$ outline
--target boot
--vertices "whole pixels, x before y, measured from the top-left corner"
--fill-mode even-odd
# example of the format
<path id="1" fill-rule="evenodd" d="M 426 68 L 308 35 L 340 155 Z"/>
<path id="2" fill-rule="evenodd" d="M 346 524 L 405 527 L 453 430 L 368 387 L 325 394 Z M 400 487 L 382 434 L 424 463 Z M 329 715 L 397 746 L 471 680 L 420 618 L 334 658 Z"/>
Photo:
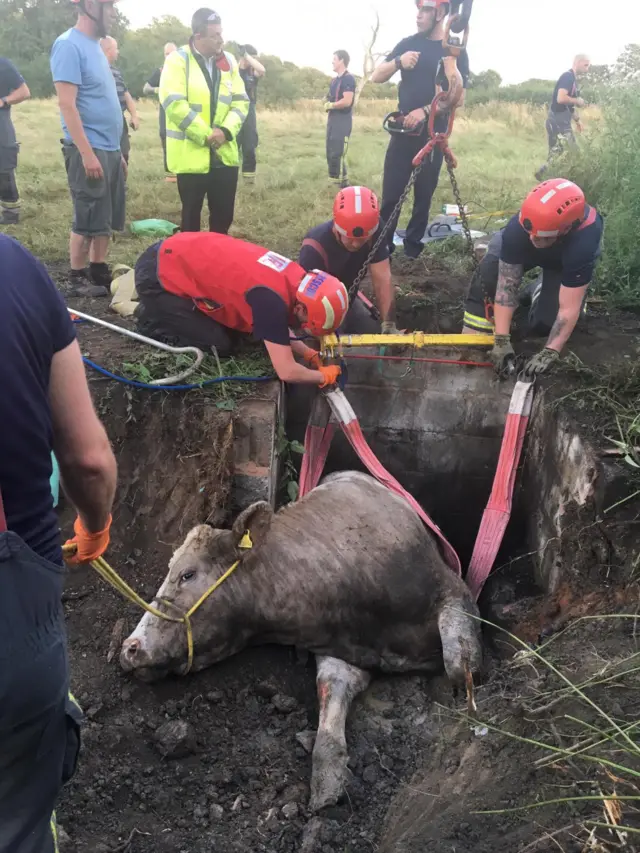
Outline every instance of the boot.
<path id="1" fill-rule="evenodd" d="M 99 263 L 91 262 L 89 268 L 89 276 L 93 284 L 105 288 L 110 291 L 112 280 L 111 270 L 107 264 L 103 262 Z"/>
<path id="2" fill-rule="evenodd" d="M 15 225 L 19 223 L 19 218 L 20 214 L 19 209 L 15 208 L 0 207 L 0 225 Z"/>
<path id="3" fill-rule="evenodd" d="M 80 270 L 71 270 L 69 277 L 69 295 L 79 297 L 108 297 L 110 293 L 109 289 L 103 286 L 93 283 L 88 272 L 87 268 Z"/>

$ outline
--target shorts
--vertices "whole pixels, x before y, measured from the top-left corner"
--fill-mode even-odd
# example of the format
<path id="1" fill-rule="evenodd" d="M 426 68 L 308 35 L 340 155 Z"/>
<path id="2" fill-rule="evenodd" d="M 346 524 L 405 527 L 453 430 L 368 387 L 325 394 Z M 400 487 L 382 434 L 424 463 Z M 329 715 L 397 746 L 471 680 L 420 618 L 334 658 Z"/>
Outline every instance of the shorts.
<path id="1" fill-rule="evenodd" d="M 100 180 L 91 180 L 87 178 L 80 153 L 74 144 L 63 141 L 63 153 L 74 210 L 72 228 L 73 233 L 86 237 L 108 236 L 114 231 L 124 231 L 126 201 L 125 179 L 122 164 L 122 156 L 120 151 L 108 151 L 93 149 L 102 166 L 104 178 Z"/>

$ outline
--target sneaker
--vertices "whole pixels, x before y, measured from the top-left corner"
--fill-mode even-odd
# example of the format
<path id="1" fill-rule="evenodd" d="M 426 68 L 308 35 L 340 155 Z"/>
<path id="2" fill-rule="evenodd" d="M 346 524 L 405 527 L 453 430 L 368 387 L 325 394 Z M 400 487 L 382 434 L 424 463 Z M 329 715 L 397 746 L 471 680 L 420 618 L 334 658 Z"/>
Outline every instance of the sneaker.
<path id="1" fill-rule="evenodd" d="M 0 217 L 0 225 L 15 225 L 19 223 L 19 212 L 18 210 L 3 208 Z"/>
<path id="2" fill-rule="evenodd" d="M 421 243 L 417 245 L 411 243 L 407 243 L 405 240 L 404 245 L 404 252 L 405 256 L 411 259 L 417 259 L 420 255 L 424 247 Z"/>
<path id="3" fill-rule="evenodd" d="M 77 297 L 107 297 L 111 294 L 108 288 L 92 282 L 87 269 L 81 270 L 72 270 L 69 277 L 69 295 Z"/>

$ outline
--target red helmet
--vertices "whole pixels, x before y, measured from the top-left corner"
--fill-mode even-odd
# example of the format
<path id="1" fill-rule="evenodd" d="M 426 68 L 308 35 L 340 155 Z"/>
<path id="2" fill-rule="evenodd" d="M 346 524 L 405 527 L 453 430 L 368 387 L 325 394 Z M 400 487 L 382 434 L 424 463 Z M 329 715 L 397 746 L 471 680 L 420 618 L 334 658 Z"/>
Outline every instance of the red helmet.
<path id="1" fill-rule="evenodd" d="M 534 188 L 525 199 L 520 212 L 519 219 L 521 226 L 533 237 L 556 237 L 564 235 L 580 225 L 585 220 L 586 202 L 583 191 L 574 183 L 562 177 L 545 181 Z"/>
<path id="2" fill-rule="evenodd" d="M 429 8 L 438 8 L 442 6 L 450 6 L 450 0 L 416 0 L 416 5 L 418 9 Z"/>
<path id="3" fill-rule="evenodd" d="M 301 326 L 315 336 L 320 337 L 331 333 L 338 329 L 346 317 L 349 305 L 349 299 L 347 290 L 344 284 L 333 276 L 323 271 L 313 270 L 305 275 L 298 286 L 297 299 L 307 310 L 307 320 Z"/>
<path id="4" fill-rule="evenodd" d="M 335 227 L 342 236 L 353 238 L 371 237 L 379 227 L 380 213 L 378 200 L 375 194 L 366 187 L 356 186 L 351 186 L 339 191 L 335 199 L 333 209 L 333 221 Z"/>

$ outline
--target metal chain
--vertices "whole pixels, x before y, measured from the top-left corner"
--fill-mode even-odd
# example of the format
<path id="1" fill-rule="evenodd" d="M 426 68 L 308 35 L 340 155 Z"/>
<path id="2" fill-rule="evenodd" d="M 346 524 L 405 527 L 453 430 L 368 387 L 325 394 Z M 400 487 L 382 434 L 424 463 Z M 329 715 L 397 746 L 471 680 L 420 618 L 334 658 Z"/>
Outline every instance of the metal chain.
<path id="1" fill-rule="evenodd" d="M 353 282 L 349 288 L 348 292 L 350 304 L 352 303 L 365 276 L 380 247 L 386 238 L 391 227 L 396 225 L 402 208 L 417 178 L 427 159 L 426 156 L 418 166 L 414 168 L 406 185 L 395 207 L 383 228 L 375 243 Z"/>
<path id="2" fill-rule="evenodd" d="M 465 208 L 463 204 L 452 161 L 449 157 L 445 157 L 446 164 L 450 179 L 453 193 L 460 217 L 468 248 L 472 260 L 474 271 L 478 265 L 476 256 L 468 218 Z"/>

